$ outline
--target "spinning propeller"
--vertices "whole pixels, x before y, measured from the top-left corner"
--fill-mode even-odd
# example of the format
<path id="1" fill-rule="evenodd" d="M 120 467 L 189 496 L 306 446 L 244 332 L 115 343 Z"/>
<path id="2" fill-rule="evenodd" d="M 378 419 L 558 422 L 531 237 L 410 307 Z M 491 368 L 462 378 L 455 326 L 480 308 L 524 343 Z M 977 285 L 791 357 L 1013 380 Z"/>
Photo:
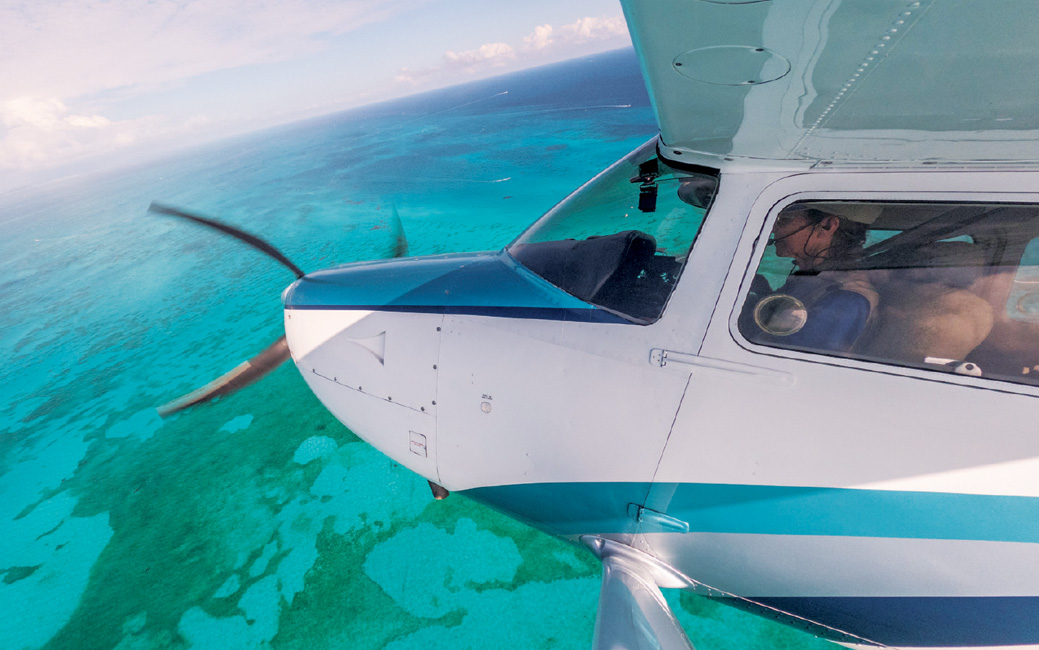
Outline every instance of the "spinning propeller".
<path id="1" fill-rule="evenodd" d="M 268 374 L 290 358 L 290 352 L 284 334 L 259 354 L 206 385 L 158 407 L 159 414 L 164 417 L 193 406 L 236 391 L 251 385 Z M 249 233 L 212 219 L 153 202 L 149 207 L 149 212 L 185 219 L 231 236 L 251 246 L 284 265 L 299 279 L 306 274 L 272 245 Z M 399 215 L 394 205 L 391 209 L 395 242 L 392 257 L 401 257 L 407 253 L 408 245 Z"/>

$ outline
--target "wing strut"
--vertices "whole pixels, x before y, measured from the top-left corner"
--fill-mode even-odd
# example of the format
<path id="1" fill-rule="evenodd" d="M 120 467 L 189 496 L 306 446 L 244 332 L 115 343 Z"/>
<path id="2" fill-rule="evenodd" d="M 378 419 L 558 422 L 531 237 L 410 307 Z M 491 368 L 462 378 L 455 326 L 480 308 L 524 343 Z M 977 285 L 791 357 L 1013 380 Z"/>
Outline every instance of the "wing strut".
<path id="1" fill-rule="evenodd" d="M 675 573 L 667 570 L 651 557 L 622 544 L 598 538 L 584 538 L 584 542 L 601 558 L 603 573 L 593 646 L 593 650 L 695 650 L 664 598 L 658 585 L 677 586 Z"/>

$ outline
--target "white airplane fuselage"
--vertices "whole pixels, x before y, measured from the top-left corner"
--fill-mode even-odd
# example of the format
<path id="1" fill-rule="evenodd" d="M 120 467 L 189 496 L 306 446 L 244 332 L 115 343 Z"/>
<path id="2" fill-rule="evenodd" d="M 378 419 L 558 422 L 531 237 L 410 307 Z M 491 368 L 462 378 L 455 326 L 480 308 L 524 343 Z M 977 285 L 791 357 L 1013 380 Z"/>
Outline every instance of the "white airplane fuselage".
<path id="1" fill-rule="evenodd" d="M 356 264 L 308 275 L 285 291 L 285 328 L 296 365 L 320 400 L 353 431 L 396 461 L 430 480 L 574 542 L 604 539 L 632 547 L 672 568 L 679 585 L 843 643 L 908 647 L 1039 645 L 1039 436 L 1033 434 L 1039 385 L 755 344 L 738 329 L 739 315 L 777 212 L 798 201 L 827 201 L 1039 204 L 1039 172 L 898 169 L 813 171 L 736 163 L 720 169 L 720 184 L 664 310 L 656 322 L 634 322 L 554 287 L 504 251 Z"/>

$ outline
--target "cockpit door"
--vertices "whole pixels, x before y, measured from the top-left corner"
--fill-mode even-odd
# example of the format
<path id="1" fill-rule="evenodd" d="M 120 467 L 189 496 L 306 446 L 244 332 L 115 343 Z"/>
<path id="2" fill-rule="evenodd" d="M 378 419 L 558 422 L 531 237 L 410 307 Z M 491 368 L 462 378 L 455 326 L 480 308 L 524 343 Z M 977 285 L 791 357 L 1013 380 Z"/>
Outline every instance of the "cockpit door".
<path id="1" fill-rule="evenodd" d="M 788 206 L 807 203 L 884 203 L 893 215 L 899 205 L 935 206 L 934 214 L 949 216 L 949 230 L 934 229 L 935 242 L 914 242 L 920 233 L 907 224 L 904 235 L 873 232 L 867 245 L 888 236 L 920 244 L 920 252 L 935 244 L 988 245 L 988 236 L 1006 243 L 982 270 L 984 281 L 961 290 L 984 297 L 984 286 L 1006 276 L 1009 296 L 1016 278 L 1028 276 L 1001 270 L 1016 245 L 1016 263 L 1023 265 L 1034 222 L 1013 216 L 1039 203 L 1039 176 L 1026 173 L 833 173 L 784 177 L 759 191 L 705 338 L 697 354 L 665 357 L 663 361 L 692 375 L 645 507 L 662 515 L 655 530 L 645 526 L 643 540 L 656 553 L 689 576 L 726 593 L 765 598 L 773 596 L 967 596 L 983 581 L 981 558 L 999 556 L 983 549 L 978 540 L 994 541 L 976 525 L 984 510 L 972 513 L 966 505 L 1039 496 L 1036 482 L 1014 480 L 1015 472 L 1039 457 L 1039 437 L 1021 435 L 1020 423 L 1033 420 L 1039 385 L 1027 379 L 1028 364 L 1022 364 L 1016 381 L 953 365 L 921 351 L 918 362 L 859 354 L 854 346 L 843 351 L 788 347 L 752 341 L 741 333 L 739 320 L 777 218 Z M 973 214 L 956 206 L 980 206 L 993 215 L 990 225 L 962 232 L 953 221 L 970 222 Z M 1006 296 L 993 310 L 995 320 L 1027 317 L 1009 310 Z M 929 545 L 936 539 L 971 540 L 939 552 Z M 887 215 L 870 226 L 872 232 L 898 220 Z M 858 540 L 879 539 L 869 548 Z M 1012 354 L 1021 346 L 1002 346 Z"/>

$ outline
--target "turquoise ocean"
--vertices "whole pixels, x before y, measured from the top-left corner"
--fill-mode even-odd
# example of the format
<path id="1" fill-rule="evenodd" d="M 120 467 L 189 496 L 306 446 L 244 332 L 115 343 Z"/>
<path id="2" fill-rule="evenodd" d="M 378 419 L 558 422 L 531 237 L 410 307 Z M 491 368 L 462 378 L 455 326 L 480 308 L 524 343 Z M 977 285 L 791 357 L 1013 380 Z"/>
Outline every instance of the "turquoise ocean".
<path id="1" fill-rule="evenodd" d="M 359 441 L 317 402 L 290 363 L 243 392 L 162 420 L 154 407 L 215 378 L 262 349 L 281 334 L 280 293 L 293 278 L 283 267 L 226 236 L 146 211 L 153 200 L 224 220 L 269 240 L 306 271 L 393 254 L 397 211 L 414 255 L 501 248 L 560 198 L 657 132 L 634 52 L 623 50 L 357 109 L 229 139 L 117 172 L 88 174 L 0 195 L 0 388 L 0 648 L 61 649 L 588 648 L 591 642 L 601 572 L 591 555 L 457 495 L 436 503 L 422 480 Z M 690 595 L 667 593 L 698 650 L 749 648 L 833 648 L 805 634 Z"/>

